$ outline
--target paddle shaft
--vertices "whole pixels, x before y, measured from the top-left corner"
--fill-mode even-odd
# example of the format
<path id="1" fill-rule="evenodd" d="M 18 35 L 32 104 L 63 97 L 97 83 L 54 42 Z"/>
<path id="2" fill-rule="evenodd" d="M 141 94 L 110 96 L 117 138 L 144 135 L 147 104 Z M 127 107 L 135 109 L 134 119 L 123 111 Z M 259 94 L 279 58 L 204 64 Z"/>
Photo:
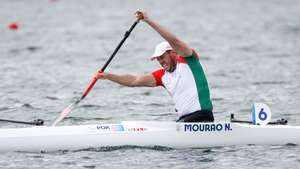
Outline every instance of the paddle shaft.
<path id="1" fill-rule="evenodd" d="M 137 24 L 138 24 L 139 20 L 136 20 L 132 26 L 131 26 L 129 30 L 125 32 L 124 37 L 118 45 L 112 54 L 104 65 L 99 71 L 100 72 L 104 72 L 107 67 L 112 60 L 123 44 Z M 97 80 L 95 77 L 92 82 L 90 84 L 86 89 L 82 96 L 81 97 L 77 104 L 86 97 L 97 81 Z"/>
<path id="2" fill-rule="evenodd" d="M 0 119 L 0 121 L 5 122 L 17 123 L 22 124 L 35 125 L 39 126 L 44 124 L 44 121 L 40 119 L 35 120 L 32 122 L 19 121 L 4 119 Z"/>
<path id="3" fill-rule="evenodd" d="M 54 126 L 58 123 L 70 112 L 74 109 L 76 105 L 80 103 L 82 99 L 83 100 L 86 97 L 97 81 L 97 80 L 98 79 L 94 78 L 87 88 L 85 90 L 82 96 L 73 103 L 71 104 L 61 112 L 60 116 L 56 119 L 52 125 L 53 126 Z M 136 20 L 133 25 L 132 25 L 128 31 L 126 31 L 123 38 L 114 51 L 107 61 L 104 65 L 98 72 L 104 72 L 106 68 L 112 60 L 123 44 L 137 24 L 138 24 L 139 20 Z"/>

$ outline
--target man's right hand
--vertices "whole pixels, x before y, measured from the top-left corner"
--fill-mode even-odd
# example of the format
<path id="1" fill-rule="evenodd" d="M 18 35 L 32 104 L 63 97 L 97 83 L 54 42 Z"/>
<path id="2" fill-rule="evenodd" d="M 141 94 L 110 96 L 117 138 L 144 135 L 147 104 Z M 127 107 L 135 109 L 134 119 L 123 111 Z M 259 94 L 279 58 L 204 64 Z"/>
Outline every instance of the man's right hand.
<path id="1" fill-rule="evenodd" d="M 139 10 L 138 9 L 135 13 L 135 15 L 137 19 L 145 22 L 149 19 L 145 11 Z"/>

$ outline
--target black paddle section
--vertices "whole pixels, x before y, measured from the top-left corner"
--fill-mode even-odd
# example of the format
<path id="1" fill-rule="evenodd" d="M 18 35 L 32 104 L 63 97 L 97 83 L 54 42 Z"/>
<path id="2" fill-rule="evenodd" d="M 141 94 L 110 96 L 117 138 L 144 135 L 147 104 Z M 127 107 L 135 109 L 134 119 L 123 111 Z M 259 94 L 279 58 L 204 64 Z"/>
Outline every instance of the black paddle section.
<path id="1" fill-rule="evenodd" d="M 21 121 L 12 120 L 4 119 L 0 119 L 0 122 L 4 122 L 15 123 L 23 124 L 32 125 L 40 126 L 44 125 L 44 120 L 40 119 L 37 119 L 31 122 Z"/>

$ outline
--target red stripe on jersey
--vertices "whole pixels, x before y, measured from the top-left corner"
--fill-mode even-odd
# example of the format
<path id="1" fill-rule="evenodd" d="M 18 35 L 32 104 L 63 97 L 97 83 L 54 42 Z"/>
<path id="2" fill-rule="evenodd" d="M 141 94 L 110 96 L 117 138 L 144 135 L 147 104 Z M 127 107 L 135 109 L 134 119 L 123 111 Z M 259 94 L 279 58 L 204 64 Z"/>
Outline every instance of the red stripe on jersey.
<path id="1" fill-rule="evenodd" d="M 159 86 L 164 86 L 162 83 L 162 77 L 165 73 L 165 70 L 163 69 L 159 69 L 153 72 L 152 73 L 152 74 L 156 81 L 156 85 Z"/>
<path id="2" fill-rule="evenodd" d="M 183 63 L 187 64 L 187 63 L 184 57 L 180 56 L 177 58 L 177 62 L 179 63 Z"/>

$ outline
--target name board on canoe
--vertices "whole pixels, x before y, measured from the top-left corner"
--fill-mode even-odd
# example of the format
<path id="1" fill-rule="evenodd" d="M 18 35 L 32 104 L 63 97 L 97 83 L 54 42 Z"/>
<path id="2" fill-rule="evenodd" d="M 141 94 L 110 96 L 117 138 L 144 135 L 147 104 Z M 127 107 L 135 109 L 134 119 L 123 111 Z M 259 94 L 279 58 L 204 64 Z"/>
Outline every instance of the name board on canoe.
<path id="1" fill-rule="evenodd" d="M 184 124 L 184 131 L 187 132 L 215 132 L 226 131 L 230 131 L 232 130 L 231 125 L 230 123 L 213 123 L 201 124 L 196 123 L 192 124 Z"/>

